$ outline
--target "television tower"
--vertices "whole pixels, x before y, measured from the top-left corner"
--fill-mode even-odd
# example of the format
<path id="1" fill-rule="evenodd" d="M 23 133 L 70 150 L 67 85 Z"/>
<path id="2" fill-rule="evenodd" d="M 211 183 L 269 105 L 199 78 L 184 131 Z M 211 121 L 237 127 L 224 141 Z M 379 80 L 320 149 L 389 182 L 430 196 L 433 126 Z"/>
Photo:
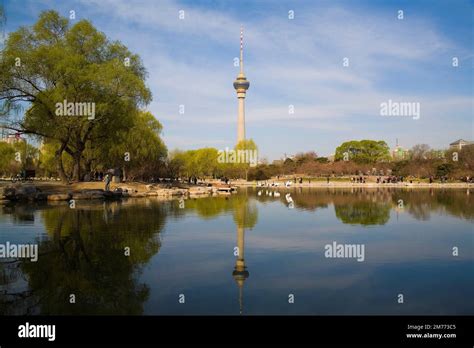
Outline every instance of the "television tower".
<path id="1" fill-rule="evenodd" d="M 239 63 L 240 67 L 240 71 L 233 85 L 237 93 L 238 101 L 238 112 L 237 135 L 237 143 L 245 139 L 245 102 L 246 92 L 249 87 L 250 83 L 246 78 L 244 74 L 243 65 L 243 27 L 241 27 L 240 40 L 240 59 Z"/>

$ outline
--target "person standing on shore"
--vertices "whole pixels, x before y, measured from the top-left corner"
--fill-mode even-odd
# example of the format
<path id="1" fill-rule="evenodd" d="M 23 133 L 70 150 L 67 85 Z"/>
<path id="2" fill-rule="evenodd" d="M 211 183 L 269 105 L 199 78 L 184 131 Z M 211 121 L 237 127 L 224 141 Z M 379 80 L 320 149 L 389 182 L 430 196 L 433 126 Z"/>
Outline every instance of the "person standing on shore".
<path id="1" fill-rule="evenodd" d="M 107 173 L 104 180 L 105 180 L 105 191 L 109 191 L 110 189 L 111 176 L 110 173 Z"/>

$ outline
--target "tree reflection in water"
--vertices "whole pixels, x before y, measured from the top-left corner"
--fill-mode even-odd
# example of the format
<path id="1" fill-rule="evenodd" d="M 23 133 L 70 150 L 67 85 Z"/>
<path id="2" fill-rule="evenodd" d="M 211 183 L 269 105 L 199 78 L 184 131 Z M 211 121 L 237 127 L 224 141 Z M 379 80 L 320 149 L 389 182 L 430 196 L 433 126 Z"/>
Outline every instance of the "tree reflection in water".
<path id="1" fill-rule="evenodd" d="M 342 222 L 346 224 L 377 225 L 384 225 L 390 220 L 390 210 L 402 211 L 406 212 L 418 220 L 429 220 L 430 213 L 445 214 L 471 221 L 474 221 L 474 198 L 469 190 L 443 189 L 419 189 L 381 188 L 367 189 L 363 188 L 341 189 L 326 189 L 295 188 L 287 190 L 280 190 L 281 194 L 279 198 L 265 194 L 259 195 L 255 194 L 255 199 L 264 204 L 276 201 L 286 205 L 285 193 L 290 192 L 295 208 L 299 210 L 314 211 L 334 205 L 336 217 Z M 255 190 L 266 192 L 267 188 Z M 399 208 L 402 199 L 403 208 Z"/>
<path id="2" fill-rule="evenodd" d="M 153 199 L 106 203 L 81 203 L 71 210 L 66 204 L 52 205 L 9 205 L 0 207 L 0 227 L 7 224 L 30 225 L 40 222 L 48 237 L 38 240 L 40 257 L 37 262 L 8 260 L 0 263 L 0 314 L 8 315 L 15 314 L 97 314 L 138 315 L 143 313 L 144 305 L 150 294 L 147 284 L 140 283 L 140 275 L 143 268 L 161 248 L 161 235 L 167 219 L 179 219 L 190 214 L 206 220 L 222 215 L 230 215 L 236 227 L 236 244 L 238 252 L 232 274 L 239 289 L 240 312 L 243 313 L 243 289 L 245 280 L 249 277 L 248 264 L 245 258 L 245 235 L 258 224 L 258 209 L 271 209 L 270 204 L 287 205 L 285 193 L 290 192 L 296 210 L 313 211 L 320 209 L 334 209 L 334 214 L 341 223 L 368 226 L 386 224 L 390 219 L 392 210 L 408 214 L 418 220 L 429 220 L 432 213 L 452 216 L 474 222 L 474 196 L 465 190 L 365 189 L 280 189 L 280 196 L 268 195 L 257 195 L 258 189 L 241 189 L 237 195 L 200 198 L 186 200 L 184 209 L 179 209 L 179 201 L 163 202 Z M 75 295 L 75 304 L 69 303 L 71 293 Z M 125 256 L 126 247 L 130 248 L 130 256 Z M 404 205 L 400 209 L 400 199 Z"/>
<path id="3" fill-rule="evenodd" d="M 116 202 L 99 205 L 80 206 L 73 210 L 64 205 L 41 210 L 41 219 L 50 238 L 39 242 L 39 257 L 37 262 L 21 261 L 16 263 L 28 282 L 28 291 L 7 295 L 3 293 L 0 310 L 4 314 L 118 314 L 142 314 L 143 304 L 149 293 L 147 286 L 136 282 L 141 268 L 152 256 L 158 252 L 161 244 L 159 234 L 164 225 L 165 215 L 159 203 L 149 207 L 131 205 L 124 207 Z M 70 303 L 70 294 L 75 294 L 75 304 Z M 125 247 L 130 247 L 130 256 L 125 256 Z M 5 264 L 2 270 L 5 274 Z"/>

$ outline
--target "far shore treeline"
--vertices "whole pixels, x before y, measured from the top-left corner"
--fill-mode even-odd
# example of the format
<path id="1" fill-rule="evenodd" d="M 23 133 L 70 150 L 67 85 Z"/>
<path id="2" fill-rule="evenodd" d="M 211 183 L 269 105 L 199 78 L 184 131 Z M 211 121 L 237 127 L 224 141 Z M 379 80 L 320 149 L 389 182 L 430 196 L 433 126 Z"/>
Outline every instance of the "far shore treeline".
<path id="1" fill-rule="evenodd" d="M 0 177 L 10 177 L 29 170 L 41 177 L 57 177 L 64 181 L 79 181 L 102 178 L 96 175 L 114 169 L 124 180 L 155 180 L 159 178 L 185 179 L 210 177 L 217 178 L 246 178 L 250 180 L 266 180 L 272 177 L 287 175 L 306 177 L 362 175 L 393 175 L 418 178 L 441 177 L 453 180 L 461 180 L 474 175 L 474 145 L 468 145 L 459 150 L 447 149 L 433 150 L 423 143 L 397 157 L 392 155 L 386 142 L 382 140 L 347 141 L 336 148 L 334 158 L 319 157 L 313 150 L 270 163 L 262 157 L 258 163 L 222 163 L 220 153 L 224 149 L 205 148 L 185 151 L 177 150 L 169 151 L 161 138 L 162 124 L 146 108 L 153 98 L 145 82 L 147 73 L 139 56 L 131 52 L 120 42 L 110 40 L 87 20 L 81 20 L 72 25 L 67 18 L 61 17 L 56 11 L 44 11 L 33 26 L 20 28 L 9 34 L 0 55 L 0 130 L 12 134 L 21 134 L 22 139 L 0 142 Z M 257 146 L 251 139 L 235 145 L 234 150 L 258 152 Z"/>

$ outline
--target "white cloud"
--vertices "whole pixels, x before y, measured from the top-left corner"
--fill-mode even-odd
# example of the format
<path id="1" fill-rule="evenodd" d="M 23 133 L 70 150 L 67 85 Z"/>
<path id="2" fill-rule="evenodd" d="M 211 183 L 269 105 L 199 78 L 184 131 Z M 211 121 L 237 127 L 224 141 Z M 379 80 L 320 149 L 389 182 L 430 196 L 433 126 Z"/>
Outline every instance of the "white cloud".
<path id="1" fill-rule="evenodd" d="M 284 126 L 326 132 L 315 139 L 309 139 L 308 148 L 323 148 L 325 153 L 339 144 L 329 142 L 352 130 L 354 138 L 367 133 L 367 127 L 378 130 L 377 138 L 389 140 L 396 130 L 392 125 L 399 120 L 385 121 L 378 116 L 380 103 L 387 100 L 418 101 L 422 103 L 422 118 L 418 124 L 411 123 L 404 131 L 408 142 L 416 142 L 422 129 L 426 138 L 444 142 L 451 137 L 459 138 L 466 127 L 466 115 L 473 109 L 468 90 L 464 97 L 446 93 L 424 92 L 424 74 L 433 74 L 433 69 L 424 69 L 450 50 L 455 50 L 460 57 L 469 57 L 469 50 L 455 45 L 419 14 L 400 21 L 396 19 L 396 13 L 380 12 L 364 12 L 326 4 L 314 11 L 298 12 L 295 20 L 288 20 L 286 12 L 271 11 L 261 13 L 257 20 L 245 20 L 245 70 L 250 83 L 247 99 L 247 131 L 254 136 L 263 154 L 277 157 L 287 145 L 259 143 L 259 137 L 264 138 L 258 131 L 252 132 L 252 128 L 265 123 L 268 133 L 281 133 Z M 164 130 L 173 128 L 173 137 L 168 136 L 170 149 L 183 143 L 183 139 L 192 135 L 192 128 L 199 124 L 233 128 L 236 123 L 236 99 L 232 84 L 237 72 L 231 61 L 238 53 L 239 29 L 242 19 L 230 12 L 180 4 L 175 1 L 81 0 L 86 16 L 108 35 L 121 40 L 142 56 L 149 73 L 148 82 L 155 98 L 149 108 L 164 123 Z M 223 135 L 211 126 L 199 130 L 199 139 L 207 139 L 210 144 L 218 142 Z M 408 74 L 413 77 L 409 92 L 396 78 Z M 346 68 L 341 65 L 344 57 L 349 57 L 350 66 Z M 185 115 L 178 115 L 178 108 L 182 103 L 186 109 Z M 295 115 L 288 115 L 289 104 L 295 105 Z M 185 10 L 185 20 L 180 20 L 178 16 L 180 10 Z M 438 129 L 444 129 L 445 138 L 437 137 Z M 451 117 L 458 118 L 459 124 L 449 123 Z M 184 143 L 197 144 L 201 142 L 191 140 Z M 400 125 L 406 126 L 406 120 L 400 120 Z"/>

